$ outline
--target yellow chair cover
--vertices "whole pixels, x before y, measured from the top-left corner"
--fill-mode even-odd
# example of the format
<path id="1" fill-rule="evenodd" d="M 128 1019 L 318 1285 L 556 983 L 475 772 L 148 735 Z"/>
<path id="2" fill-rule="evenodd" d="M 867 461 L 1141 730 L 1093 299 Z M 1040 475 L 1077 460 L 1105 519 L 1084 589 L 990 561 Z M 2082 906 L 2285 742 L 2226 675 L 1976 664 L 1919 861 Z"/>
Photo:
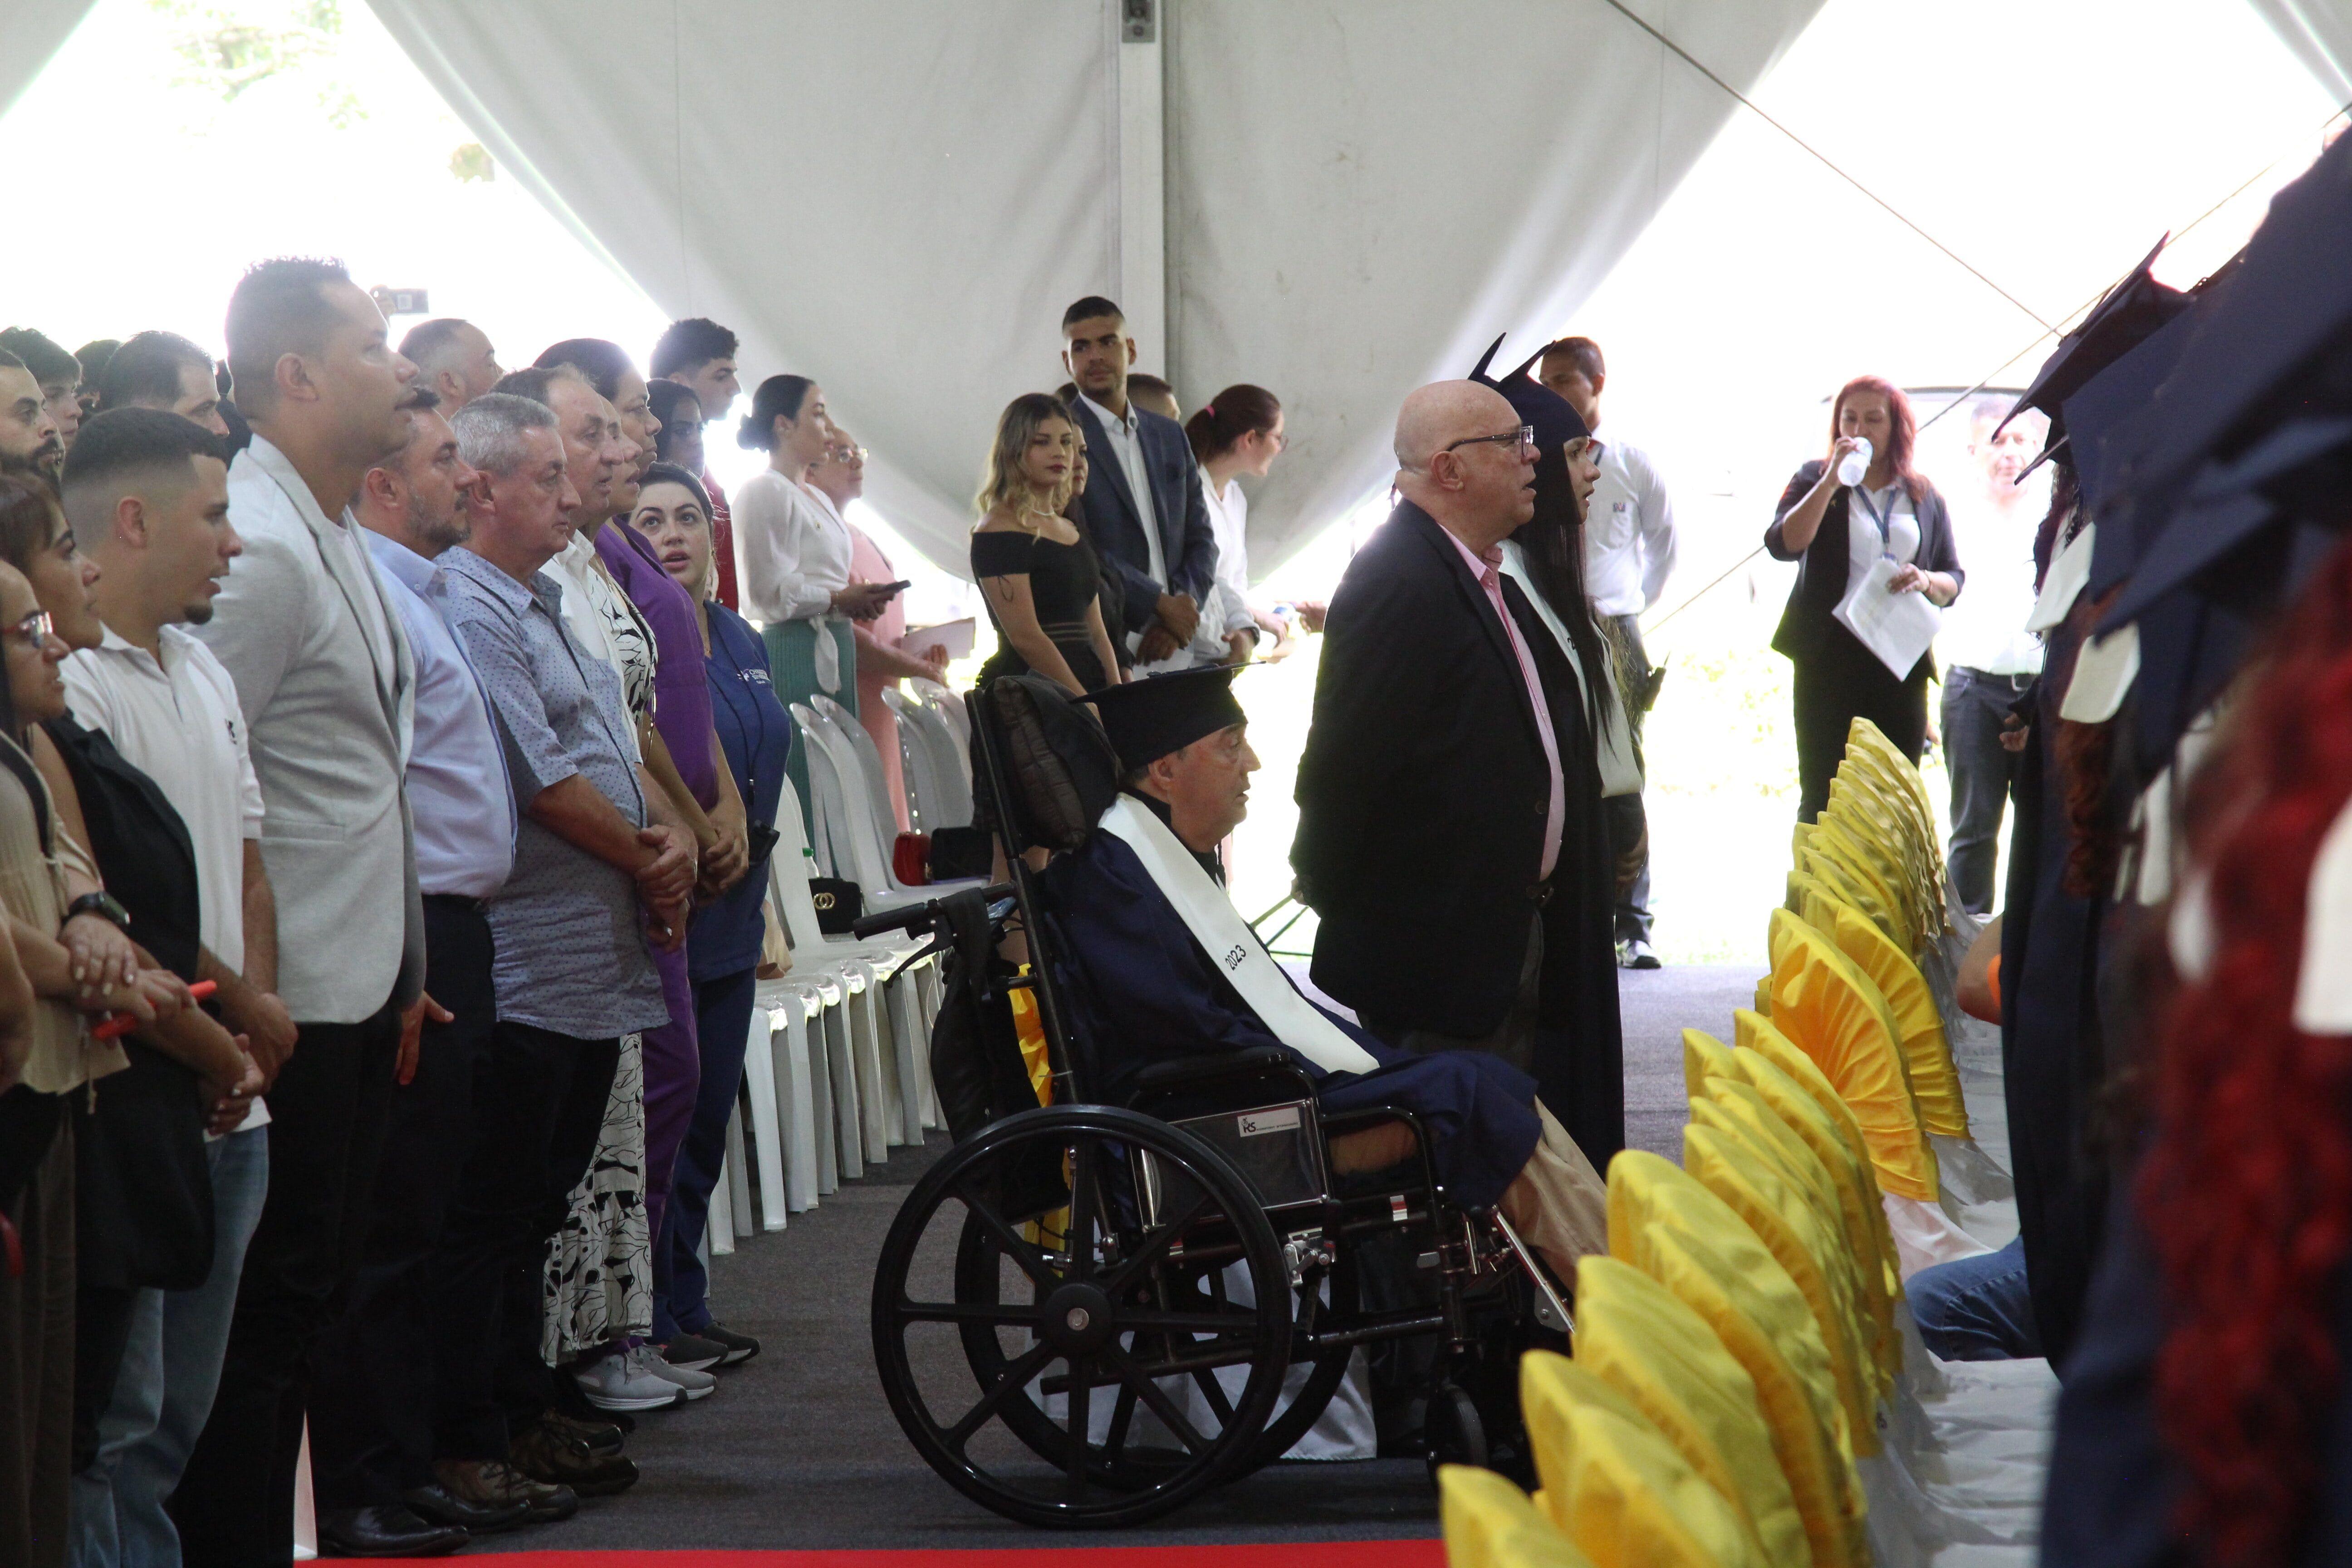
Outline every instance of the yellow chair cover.
<path id="1" fill-rule="evenodd" d="M 1815 1568 L 1861 1563 L 1863 1502 L 1830 1356 L 1809 1304 L 1790 1277 L 1738 1215 L 1690 1175 L 1656 1155 L 1628 1150 L 1612 1159 L 1608 1182 L 1610 1254 L 1648 1274 L 1701 1316 L 1754 1382 L 1775 1449 L 1805 1528 Z"/>
<path id="2" fill-rule="evenodd" d="M 1939 1192 L 1935 1155 L 1922 1131 L 1894 1019 L 1874 984 L 1827 937 L 1788 911 L 1773 910 L 1768 938 L 1772 968 L 1773 1023 L 1813 1059 L 1850 1107 L 1864 1131 L 1880 1184 L 1889 1194 L 1925 1202 L 1935 1202 Z"/>
<path id="3" fill-rule="evenodd" d="M 1706 1481 L 1627 1398 L 1594 1373 L 1550 1352 L 1533 1351 L 1520 1359 L 1521 1396 L 1547 1509 L 1559 1530 L 1598 1568 L 1766 1568 L 1759 1551 L 1735 1506 Z"/>
<path id="4" fill-rule="evenodd" d="M 1836 1179 L 1848 1241 L 1860 1266 L 1866 1303 L 1879 1324 L 1881 1365 L 1891 1375 L 1899 1369 L 1900 1343 L 1893 1332 L 1893 1303 L 1903 1296 L 1899 1262 L 1864 1138 L 1852 1112 L 1811 1060 L 1767 1019 L 1744 1010 L 1734 1011 L 1738 1050 L 1734 1054 L 1750 1082 Z"/>
<path id="5" fill-rule="evenodd" d="M 1705 1092 L 1704 1081 L 1710 1077 L 1739 1077 L 1733 1050 L 1713 1037 L 1695 1028 L 1685 1028 L 1682 1033 L 1686 1095 L 1695 1101 Z"/>
<path id="6" fill-rule="evenodd" d="M 1933 885 L 1924 851 L 1913 841 L 1908 825 L 1890 812 L 1865 776 L 1858 773 L 1834 780 L 1822 816 L 1840 826 L 1884 881 L 1898 889 L 1924 931 L 1932 902 Z"/>
<path id="7" fill-rule="evenodd" d="M 1848 755 L 1859 752 L 1867 769 L 1877 774 L 1887 786 L 1888 798 L 1906 804 L 1920 842 L 1926 847 L 1935 871 L 1935 896 L 1930 931 L 1940 932 L 1946 929 L 1942 858 L 1937 838 L 1934 805 L 1919 769 L 1867 721 L 1858 719 L 1849 727 Z"/>
<path id="8" fill-rule="evenodd" d="M 1880 903 L 1896 923 L 1891 934 L 1906 952 L 1916 950 L 1920 933 L 1920 917 L 1913 890 L 1906 878 L 1898 873 L 1890 875 L 1861 844 L 1847 825 L 1826 813 L 1814 824 L 1808 846 L 1817 857 L 1831 859 L 1845 875 L 1847 882 Z"/>
<path id="9" fill-rule="evenodd" d="M 1648 1276 L 1612 1257 L 1587 1256 L 1578 1263 L 1574 1360 L 1626 1395 L 1696 1470 L 1735 1507 L 1764 1561 L 1774 1568 L 1806 1568 L 1811 1560 L 1808 1537 L 1771 1443 L 1753 1381 L 1699 1316 Z"/>
<path id="10" fill-rule="evenodd" d="M 1790 884 L 1793 889 L 1800 878 L 1807 879 L 1826 890 L 1830 896 L 1861 911 L 1898 944 L 1903 941 L 1901 923 L 1897 916 L 1878 895 L 1872 892 L 1827 853 L 1815 850 L 1809 844 L 1797 849 Z"/>
<path id="11" fill-rule="evenodd" d="M 1853 1451 L 1863 1458 L 1877 1453 L 1874 1414 L 1878 1393 L 1878 1371 L 1858 1317 L 1852 1279 L 1834 1275 L 1825 1259 L 1831 1245 L 1843 1246 L 1842 1229 L 1832 1241 L 1805 1199 L 1717 1102 L 1704 1100 L 1693 1103 L 1693 1121 L 1685 1130 L 1684 1168 L 1738 1214 L 1786 1271 L 1808 1304 L 1825 1344 Z"/>
<path id="12" fill-rule="evenodd" d="M 1939 1011 L 1918 967 L 1869 921 L 1849 907 L 1832 903 L 1826 910 L 1807 907 L 1799 915 L 1828 936 L 1877 987 L 1894 1020 L 1921 1124 L 1931 1134 L 1958 1138 L 1969 1136 L 1969 1123 L 1958 1077 Z"/>
<path id="13" fill-rule="evenodd" d="M 1590 1562 L 1532 1501 L 1507 1479 L 1486 1468 L 1448 1464 L 1440 1468 L 1441 1519 L 1448 1568 L 1593 1568 Z"/>

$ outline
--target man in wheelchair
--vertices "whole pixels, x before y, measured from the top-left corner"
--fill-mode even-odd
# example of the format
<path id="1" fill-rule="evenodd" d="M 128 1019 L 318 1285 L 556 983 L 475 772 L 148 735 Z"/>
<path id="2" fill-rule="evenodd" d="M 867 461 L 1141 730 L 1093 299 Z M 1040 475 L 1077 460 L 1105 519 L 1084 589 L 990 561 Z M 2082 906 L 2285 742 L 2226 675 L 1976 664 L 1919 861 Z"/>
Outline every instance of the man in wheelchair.
<path id="1" fill-rule="evenodd" d="M 1055 919 L 1055 964 L 1071 1032 L 1093 1066 L 1093 1091 L 1110 1104 L 1126 1104 L 1154 1064 L 1196 1061 L 1274 1047 L 1307 1073 L 1326 1114 L 1383 1105 L 1412 1111 L 1429 1131 L 1435 1175 L 1456 1204 L 1499 1210 L 1565 1288 L 1573 1284 L 1576 1258 L 1605 1250 L 1605 1188 L 1582 1152 L 1535 1095 L 1534 1080 L 1495 1056 L 1455 1050 L 1419 1056 L 1390 1047 L 1302 995 L 1226 897 L 1214 850 L 1246 815 L 1250 774 L 1260 765 L 1246 739 L 1246 717 L 1230 689 L 1236 667 L 1212 667 L 1115 687 L 1090 696 L 1125 772 L 1119 796 L 1082 845 L 1055 857 L 1037 879 Z M 1410 1127 L 1387 1121 L 1333 1137 L 1328 1147 L 1333 1176 L 1342 1179 L 1395 1166 L 1418 1154 Z"/>

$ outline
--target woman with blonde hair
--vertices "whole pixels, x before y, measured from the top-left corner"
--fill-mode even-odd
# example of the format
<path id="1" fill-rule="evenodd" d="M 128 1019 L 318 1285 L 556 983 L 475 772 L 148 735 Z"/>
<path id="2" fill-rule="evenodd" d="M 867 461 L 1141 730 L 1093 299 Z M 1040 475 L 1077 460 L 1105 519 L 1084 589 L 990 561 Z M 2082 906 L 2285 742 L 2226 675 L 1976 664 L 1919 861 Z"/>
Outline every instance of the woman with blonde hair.
<path id="1" fill-rule="evenodd" d="M 1001 643 L 983 667 L 977 683 L 983 689 L 1000 676 L 1035 670 L 1079 695 L 1114 682 L 1118 667 L 1101 612 L 1098 559 L 1079 527 L 1062 513 L 1069 500 L 1077 438 L 1076 426 L 1063 403 L 1046 394 L 1016 396 L 1002 414 L 976 506 L 981 515 L 971 538 L 971 562 Z"/>

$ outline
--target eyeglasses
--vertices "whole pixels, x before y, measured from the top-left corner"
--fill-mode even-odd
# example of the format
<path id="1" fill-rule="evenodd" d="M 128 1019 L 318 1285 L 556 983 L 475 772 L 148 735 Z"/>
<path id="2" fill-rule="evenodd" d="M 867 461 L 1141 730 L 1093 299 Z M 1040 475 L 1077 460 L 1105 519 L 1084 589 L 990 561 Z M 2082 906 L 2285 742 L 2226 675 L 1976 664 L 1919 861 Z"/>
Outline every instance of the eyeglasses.
<path id="1" fill-rule="evenodd" d="M 1499 446 L 1516 443 L 1520 457 L 1532 456 L 1536 450 L 1535 428 L 1530 425 L 1524 425 L 1514 430 L 1483 437 L 1464 438 L 1441 449 L 1446 452 L 1452 452 L 1462 447 L 1477 444 L 1494 444 Z"/>
<path id="2" fill-rule="evenodd" d="M 36 650 L 40 649 L 54 632 L 54 623 L 49 612 L 37 611 L 13 625 L 0 628 L 0 634 L 16 638 Z"/>
<path id="3" fill-rule="evenodd" d="M 862 447 L 837 446 L 832 448 L 832 456 L 835 461 L 845 464 L 852 462 L 863 463 L 868 456 L 868 450 Z"/>

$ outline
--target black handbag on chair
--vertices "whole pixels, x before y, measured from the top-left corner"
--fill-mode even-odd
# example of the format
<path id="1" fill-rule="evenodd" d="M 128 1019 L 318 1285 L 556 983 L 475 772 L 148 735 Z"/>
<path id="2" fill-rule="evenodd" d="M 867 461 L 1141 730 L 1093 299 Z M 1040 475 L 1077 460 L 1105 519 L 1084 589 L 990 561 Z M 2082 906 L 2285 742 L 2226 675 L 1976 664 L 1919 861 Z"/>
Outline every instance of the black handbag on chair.
<path id="1" fill-rule="evenodd" d="M 842 879 L 812 877 L 807 882 L 820 931 L 828 935 L 851 934 L 853 926 L 864 914 L 862 892 L 856 883 Z"/>

